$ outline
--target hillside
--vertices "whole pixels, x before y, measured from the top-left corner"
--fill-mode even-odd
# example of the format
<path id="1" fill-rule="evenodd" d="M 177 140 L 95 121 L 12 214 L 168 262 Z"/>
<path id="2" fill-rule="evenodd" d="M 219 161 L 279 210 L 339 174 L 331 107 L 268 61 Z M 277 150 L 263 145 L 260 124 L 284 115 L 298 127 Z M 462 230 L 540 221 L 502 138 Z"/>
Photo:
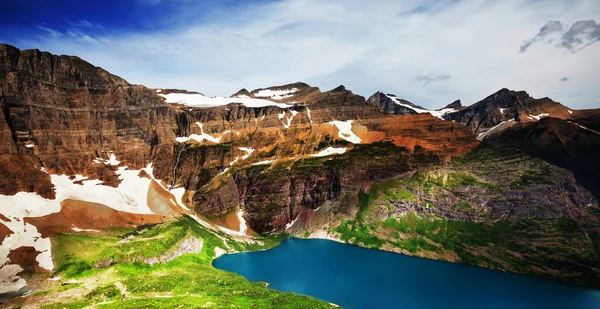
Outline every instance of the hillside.
<path id="1" fill-rule="evenodd" d="M 199 92 L 134 85 L 79 58 L 0 45 L 0 242 L 0 296 L 6 299 L 34 291 L 29 297 L 9 300 L 11 306 L 83 307 L 100 302 L 110 308 L 120 298 L 131 308 L 150 306 L 229 304 L 265 308 L 330 307 L 325 303 L 303 296 L 280 293 L 213 268 L 209 262 L 220 254 L 263 249 L 274 246 L 285 237 L 326 238 L 404 254 L 533 275 L 590 287 L 600 288 L 600 225 L 598 167 L 594 155 L 600 147 L 598 110 L 573 110 L 547 98 L 533 99 L 525 91 L 502 90 L 468 107 L 457 101 L 440 110 L 429 110 L 391 94 L 379 92 L 367 99 L 342 86 L 326 91 L 300 82 L 251 90 L 242 89 L 230 97 L 208 97 Z"/>

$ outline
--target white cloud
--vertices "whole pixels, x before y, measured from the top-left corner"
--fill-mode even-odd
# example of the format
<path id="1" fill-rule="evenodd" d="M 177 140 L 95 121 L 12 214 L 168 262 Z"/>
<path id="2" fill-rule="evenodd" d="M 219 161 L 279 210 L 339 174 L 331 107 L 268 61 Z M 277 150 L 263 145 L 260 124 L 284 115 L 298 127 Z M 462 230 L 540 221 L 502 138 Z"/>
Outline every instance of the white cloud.
<path id="1" fill-rule="evenodd" d="M 420 73 L 416 78 L 417 81 L 422 81 L 424 82 L 423 86 L 426 86 L 432 82 L 440 81 L 444 81 L 452 78 L 451 77 L 451 76 L 446 74 L 429 71 L 425 70 Z"/>
<path id="2" fill-rule="evenodd" d="M 228 96 L 241 88 L 251 89 L 302 80 L 326 90 L 342 85 L 366 97 L 378 90 L 394 93 L 429 108 L 439 108 L 459 98 L 466 104 L 471 104 L 504 87 L 527 91 L 535 97 L 551 96 L 551 92 L 582 93 L 582 96 L 559 98 L 562 102 L 574 108 L 595 107 L 600 92 L 595 81 L 600 80 L 600 44 L 591 45 L 577 53 L 570 53 L 547 44 L 530 45 L 527 53 L 520 54 L 515 50 L 527 37 L 522 34 L 539 32 L 539 28 L 550 20 L 589 20 L 591 12 L 600 12 L 600 2 L 580 0 L 549 0 L 545 1 L 515 0 L 498 1 L 488 0 L 399 1 L 383 0 L 364 1 L 360 0 L 285 0 L 279 2 L 247 5 L 242 8 L 217 11 L 199 23 L 171 30 L 106 36 L 93 39 L 103 44 L 88 44 L 74 37 L 65 36 L 47 37 L 40 41 L 22 41 L 19 47 L 40 48 L 63 54 L 75 54 L 132 82 L 154 87 L 186 88 L 210 95 Z M 414 78 L 429 69 L 443 74 L 419 80 Z M 185 21 L 193 11 L 188 2 L 180 17 Z M 562 83 L 558 80 L 566 74 L 578 82 Z M 451 82 L 437 82 L 422 88 L 422 83 L 447 79 L 452 76 Z"/>
<path id="3" fill-rule="evenodd" d="M 37 25 L 38 28 L 48 33 L 52 37 L 56 38 L 57 37 L 62 36 L 62 34 L 61 32 L 51 28 L 46 27 L 41 25 Z"/>

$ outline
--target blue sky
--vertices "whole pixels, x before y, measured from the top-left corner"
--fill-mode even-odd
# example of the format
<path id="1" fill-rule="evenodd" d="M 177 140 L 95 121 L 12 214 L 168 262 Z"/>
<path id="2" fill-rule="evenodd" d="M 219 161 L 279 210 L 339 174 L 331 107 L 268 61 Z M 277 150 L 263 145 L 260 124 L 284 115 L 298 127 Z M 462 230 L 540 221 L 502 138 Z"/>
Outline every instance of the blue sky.
<path id="1" fill-rule="evenodd" d="M 242 88 L 250 89 L 301 81 L 328 90 L 341 84 L 366 97 L 379 90 L 395 94 L 429 108 L 440 108 L 456 99 L 471 104 L 504 87 L 517 90 L 525 90 L 535 97 L 547 96 L 574 108 L 600 108 L 600 43 L 600 0 L 370 0 L 283 0 L 275 1 L 203 0 L 120 0 L 90 1 L 4 0 L 0 14 L 0 42 L 14 45 L 22 49 L 36 48 L 59 54 L 75 55 L 135 83 L 151 87 L 180 88 L 199 91 L 209 95 L 227 96 Z"/>

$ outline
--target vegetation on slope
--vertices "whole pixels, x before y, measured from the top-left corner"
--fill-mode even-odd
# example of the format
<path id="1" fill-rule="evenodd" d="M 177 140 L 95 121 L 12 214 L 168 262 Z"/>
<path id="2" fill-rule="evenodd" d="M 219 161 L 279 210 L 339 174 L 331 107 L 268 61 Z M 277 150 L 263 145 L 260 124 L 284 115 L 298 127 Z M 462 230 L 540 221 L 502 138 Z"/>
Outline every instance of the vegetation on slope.
<path id="1" fill-rule="evenodd" d="M 216 248 L 237 250 L 255 250 L 273 247 L 282 240 L 283 236 L 257 239 L 254 243 L 236 242 L 227 235 L 210 230 L 197 223 L 193 218 L 185 216 L 176 221 L 152 226 L 145 226 L 134 229 L 115 229 L 99 233 L 59 234 L 54 239 L 53 250 L 56 267 L 55 277 L 61 277 L 56 281 L 45 281 L 42 288 L 26 298 L 15 299 L 12 305 L 18 306 L 27 302 L 46 308 L 85 308 L 91 306 L 95 308 L 174 308 L 178 307 L 215 308 L 330 308 L 330 305 L 312 298 L 292 293 L 284 293 L 269 289 L 261 282 L 249 282 L 242 276 L 216 269 L 211 265 Z M 183 255 L 164 264 L 148 265 L 138 261 L 143 258 L 151 257 L 174 250 L 182 240 L 190 236 L 203 240 L 201 253 Z"/>
<path id="2" fill-rule="evenodd" d="M 484 146 L 465 157 L 452 161 L 444 170 L 427 171 L 399 178 L 380 181 L 372 185 L 369 191 L 359 193 L 358 211 L 355 217 L 339 217 L 341 222 L 334 230 L 341 240 L 366 247 L 383 249 L 418 256 L 534 275 L 591 287 L 600 287 L 600 232 L 597 225 L 599 214 L 595 207 L 580 208 L 568 203 L 564 204 L 552 194 L 560 195 L 559 188 L 564 182 L 564 171 L 538 160 L 530 158 L 512 150 L 500 150 Z"/>

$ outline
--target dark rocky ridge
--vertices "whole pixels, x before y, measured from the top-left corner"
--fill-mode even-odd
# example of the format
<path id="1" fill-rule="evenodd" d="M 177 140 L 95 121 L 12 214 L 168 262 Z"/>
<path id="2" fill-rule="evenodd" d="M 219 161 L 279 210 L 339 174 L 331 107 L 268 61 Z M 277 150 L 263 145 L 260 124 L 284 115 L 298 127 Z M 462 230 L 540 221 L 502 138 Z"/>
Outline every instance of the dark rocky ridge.
<path id="1" fill-rule="evenodd" d="M 382 109 L 386 112 L 392 114 L 400 115 L 404 115 L 417 114 L 417 112 L 411 108 L 399 105 L 394 102 L 389 96 L 396 97 L 395 95 L 391 94 L 386 95 L 382 92 L 377 92 L 368 98 L 367 102 Z M 416 108 L 425 109 L 406 100 L 399 98 L 395 98 L 402 103 Z"/>
<path id="2" fill-rule="evenodd" d="M 530 96 L 524 91 L 512 91 L 505 88 L 472 105 L 463 108 L 459 111 L 444 115 L 444 119 L 464 124 L 467 128 L 476 135 L 489 129 L 499 124 L 504 121 L 512 119 L 519 120 L 526 120 L 527 115 L 537 115 L 548 112 L 551 116 L 565 118 L 569 117 L 568 109 L 559 103 L 555 102 L 548 98 L 535 99 Z"/>
<path id="3" fill-rule="evenodd" d="M 517 148 L 532 156 L 537 157 L 572 171 L 579 182 L 593 193 L 600 200 L 600 162 L 597 157 L 600 152 L 600 134 L 587 126 L 580 127 L 579 122 L 595 127 L 600 123 L 600 113 L 590 113 L 584 113 L 581 119 L 565 120 L 554 118 L 544 118 L 536 122 L 521 123 L 489 137 L 489 142 L 498 145 Z"/>
<path id="4" fill-rule="evenodd" d="M 457 100 L 452 103 L 447 105 L 445 108 L 450 108 L 459 109 L 463 107 L 460 99 L 458 100 Z"/>

